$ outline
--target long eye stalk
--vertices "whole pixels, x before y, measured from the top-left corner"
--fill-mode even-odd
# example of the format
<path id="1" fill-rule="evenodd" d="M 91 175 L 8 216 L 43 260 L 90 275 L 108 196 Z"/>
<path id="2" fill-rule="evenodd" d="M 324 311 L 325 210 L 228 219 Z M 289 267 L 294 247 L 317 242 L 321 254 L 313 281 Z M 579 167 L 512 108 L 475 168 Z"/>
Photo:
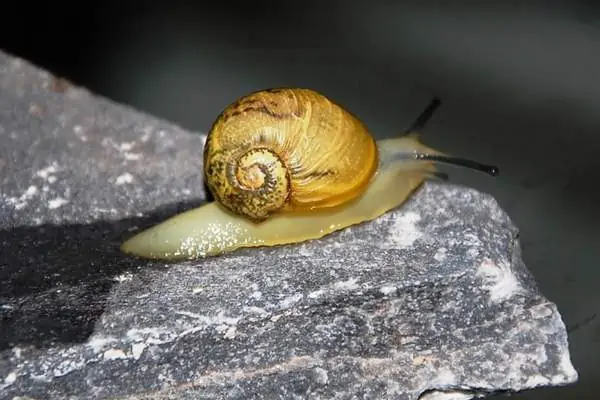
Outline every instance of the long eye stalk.
<path id="1" fill-rule="evenodd" d="M 497 166 L 484 164 L 471 160 L 463 158 L 438 154 L 418 153 L 414 153 L 410 155 L 406 155 L 407 158 L 414 158 L 418 160 L 430 161 L 465 167 L 484 172 L 492 176 L 498 176 L 499 170 Z M 438 97 L 434 97 L 430 103 L 405 132 L 406 134 L 414 132 L 422 129 L 432 116 L 435 110 L 441 105 L 441 101 Z"/>
<path id="2" fill-rule="evenodd" d="M 424 128 L 425 124 L 429 121 L 436 109 L 441 105 L 441 101 L 438 97 L 434 97 L 430 103 L 405 132 L 406 134 L 418 131 Z"/>
<path id="3" fill-rule="evenodd" d="M 444 163 L 454 165 L 461 166 L 473 169 L 486 173 L 492 176 L 497 176 L 499 172 L 498 167 L 494 165 L 490 165 L 484 164 L 471 160 L 457 157 L 434 154 L 421 153 L 417 153 L 413 156 L 419 160 L 423 160 Z"/>

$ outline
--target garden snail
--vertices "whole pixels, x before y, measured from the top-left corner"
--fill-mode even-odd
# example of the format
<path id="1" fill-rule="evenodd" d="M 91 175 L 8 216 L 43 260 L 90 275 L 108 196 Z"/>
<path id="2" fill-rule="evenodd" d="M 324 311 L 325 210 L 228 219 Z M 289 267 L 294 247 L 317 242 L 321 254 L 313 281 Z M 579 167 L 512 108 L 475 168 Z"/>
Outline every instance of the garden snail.
<path id="1" fill-rule="evenodd" d="M 445 155 L 421 144 L 413 132 L 420 128 L 439 104 L 439 99 L 432 102 L 410 129 L 401 137 L 376 141 L 355 116 L 324 96 L 309 89 L 295 88 L 278 88 L 254 92 L 239 99 L 227 107 L 217 118 L 207 136 L 203 156 L 205 180 L 216 201 L 173 217 L 130 238 L 121 247 L 123 252 L 141 257 L 168 260 L 189 259 L 226 253 L 242 247 L 269 246 L 296 243 L 319 238 L 349 226 L 373 219 L 402 204 L 425 179 L 436 175 L 435 163 L 440 162 L 465 166 L 496 175 L 496 167 Z"/>

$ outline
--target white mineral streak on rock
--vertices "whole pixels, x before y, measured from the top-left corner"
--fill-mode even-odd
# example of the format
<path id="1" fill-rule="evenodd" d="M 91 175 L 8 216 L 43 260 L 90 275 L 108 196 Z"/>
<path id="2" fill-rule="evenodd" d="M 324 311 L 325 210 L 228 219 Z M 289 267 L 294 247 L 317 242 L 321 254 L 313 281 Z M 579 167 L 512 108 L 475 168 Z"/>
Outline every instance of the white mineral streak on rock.
<path id="1" fill-rule="evenodd" d="M 443 247 L 440 247 L 433 256 L 436 261 L 440 262 L 445 260 L 447 256 L 447 248 Z"/>
<path id="2" fill-rule="evenodd" d="M 423 236 L 423 234 L 416 225 L 421 219 L 420 215 L 414 212 L 404 212 L 406 213 L 399 214 L 390 228 L 390 241 L 392 246 L 399 249 L 403 249 L 412 246 L 414 242 Z"/>
<path id="3" fill-rule="evenodd" d="M 236 327 L 234 326 L 230 326 L 226 331 L 224 335 L 224 338 L 227 339 L 234 339 L 236 336 Z"/>
<path id="4" fill-rule="evenodd" d="M 17 378 L 17 373 L 14 371 L 12 371 L 6 375 L 2 384 L 0 384 L 0 389 L 4 389 L 11 385 L 15 382 Z"/>
<path id="5" fill-rule="evenodd" d="M 327 370 L 320 367 L 315 367 L 313 370 L 316 383 L 320 384 L 321 385 L 325 385 L 327 384 L 329 380 L 328 376 L 328 372 Z"/>
<path id="6" fill-rule="evenodd" d="M 37 186 L 31 185 L 21 196 L 17 197 L 5 197 L 7 203 L 13 205 L 15 209 L 19 210 L 27 206 L 29 203 L 39 191 Z"/>
<path id="7" fill-rule="evenodd" d="M 335 283 L 334 285 L 334 289 L 342 291 L 350 291 L 355 290 L 360 288 L 361 287 L 357 284 L 358 280 L 358 279 L 353 277 L 345 281 L 340 281 Z"/>
<path id="8" fill-rule="evenodd" d="M 251 306 L 247 306 L 243 308 L 243 311 L 249 314 L 255 314 L 261 316 L 267 316 L 271 314 L 264 309 L 265 308 Z"/>
<path id="9" fill-rule="evenodd" d="M 324 295 L 327 292 L 323 289 L 319 289 L 311 292 L 308 294 L 308 297 L 312 299 L 316 299 Z"/>
<path id="10" fill-rule="evenodd" d="M 113 278 L 116 282 L 124 282 L 132 279 L 133 277 L 132 273 L 130 272 L 125 272 L 125 273 L 118 275 Z"/>
<path id="11" fill-rule="evenodd" d="M 397 291 L 397 287 L 392 285 L 386 285 L 388 286 L 383 286 L 380 288 L 380 292 L 385 295 L 388 295 L 393 294 Z"/>
<path id="12" fill-rule="evenodd" d="M 456 391 L 445 392 L 439 391 L 434 391 L 425 394 L 418 399 L 421 400 L 466 400 L 471 399 L 475 397 L 475 393 L 467 393 Z"/>
<path id="13" fill-rule="evenodd" d="M 136 359 L 136 360 L 139 359 L 143 352 L 146 348 L 146 345 L 143 343 L 133 343 L 131 347 L 131 353 L 132 357 Z"/>
<path id="14" fill-rule="evenodd" d="M 46 180 L 50 180 L 53 176 L 55 174 L 59 171 L 59 167 L 57 163 L 54 162 L 49 165 L 39 170 L 35 173 L 36 176 Z"/>
<path id="15" fill-rule="evenodd" d="M 122 155 L 125 160 L 138 160 L 143 157 L 141 153 L 135 153 L 130 151 L 135 147 L 136 142 L 134 141 L 130 142 L 116 143 L 113 138 L 107 137 L 102 140 L 102 145 L 106 147 L 111 147 L 117 151 Z"/>
<path id="16" fill-rule="evenodd" d="M 117 177 L 115 181 L 115 184 L 119 186 L 125 184 L 131 183 L 135 180 L 134 179 L 133 175 L 127 172 Z"/>
<path id="17" fill-rule="evenodd" d="M 85 345 L 89 347 L 96 353 L 99 353 L 103 348 L 118 340 L 117 338 L 110 336 L 105 336 L 97 334 L 90 337 Z"/>
<path id="18" fill-rule="evenodd" d="M 291 296 L 289 296 L 283 299 L 279 302 L 279 307 L 283 309 L 285 309 L 289 308 L 299 301 L 303 298 L 303 296 L 300 292 Z"/>
<path id="19" fill-rule="evenodd" d="M 61 197 L 57 197 L 48 201 L 48 208 L 53 209 L 59 208 L 69 203 L 69 201 Z"/>
<path id="20" fill-rule="evenodd" d="M 478 272 L 479 275 L 489 287 L 490 300 L 494 302 L 500 302 L 508 299 L 523 289 L 511 269 L 509 264 L 502 262 L 497 265 L 486 259 L 480 266 Z"/>
<path id="21" fill-rule="evenodd" d="M 575 369 L 570 357 L 570 354 L 566 348 L 565 350 L 561 352 L 560 365 L 559 364 L 563 376 L 556 375 L 552 375 L 551 384 L 558 385 L 573 382 L 578 379 L 578 373 Z M 556 317 L 558 323 L 562 324 L 558 315 Z"/>
<path id="22" fill-rule="evenodd" d="M 123 359 L 129 358 L 128 357 L 123 350 L 119 349 L 110 349 L 106 351 L 105 351 L 103 355 L 103 358 L 108 360 Z"/>

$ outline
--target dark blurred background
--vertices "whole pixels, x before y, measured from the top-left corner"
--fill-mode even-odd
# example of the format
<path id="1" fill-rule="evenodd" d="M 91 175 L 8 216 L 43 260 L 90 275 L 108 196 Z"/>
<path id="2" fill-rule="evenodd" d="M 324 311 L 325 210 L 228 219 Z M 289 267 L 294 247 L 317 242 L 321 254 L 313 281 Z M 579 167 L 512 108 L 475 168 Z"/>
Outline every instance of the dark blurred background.
<path id="1" fill-rule="evenodd" d="M 514 399 L 600 399 L 600 315 L 600 215 L 600 102 L 600 1 L 382 1 L 222 2 L 145 2 L 124 0 L 86 3 L 46 2 L 1 5 L 0 47 L 104 96 L 171 121 L 196 132 L 206 132 L 218 112 L 237 97 L 255 89 L 277 86 L 301 86 L 314 88 L 342 104 L 363 119 L 378 139 L 402 132 L 436 94 L 444 102 L 423 132 L 423 141 L 446 152 L 499 165 L 501 174 L 496 178 L 461 169 L 449 168 L 452 180 L 492 194 L 520 228 L 525 261 L 535 275 L 544 294 L 558 306 L 569 329 L 573 364 L 580 374 L 580 383 L 568 388 L 544 389 L 516 395 Z"/>

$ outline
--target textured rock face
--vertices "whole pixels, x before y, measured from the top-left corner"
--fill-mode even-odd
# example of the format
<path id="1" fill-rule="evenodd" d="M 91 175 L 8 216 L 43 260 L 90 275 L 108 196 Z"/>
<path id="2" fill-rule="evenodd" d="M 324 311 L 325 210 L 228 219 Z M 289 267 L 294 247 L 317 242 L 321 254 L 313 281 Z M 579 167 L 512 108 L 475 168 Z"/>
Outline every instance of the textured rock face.
<path id="1" fill-rule="evenodd" d="M 370 223 L 359 225 L 316 241 L 293 246 L 243 250 L 221 257 L 175 264 L 142 261 L 122 256 L 117 246 L 133 231 L 157 222 L 205 198 L 200 168 L 203 137 L 68 86 L 19 60 L 0 54 L 0 242 L 0 315 L 0 397 L 63 398 L 288 398 L 465 399 L 482 394 L 572 383 L 578 378 L 570 360 L 565 328 L 556 307 L 539 292 L 521 257 L 517 229 L 489 195 L 452 184 L 428 183 L 401 208 Z"/>

